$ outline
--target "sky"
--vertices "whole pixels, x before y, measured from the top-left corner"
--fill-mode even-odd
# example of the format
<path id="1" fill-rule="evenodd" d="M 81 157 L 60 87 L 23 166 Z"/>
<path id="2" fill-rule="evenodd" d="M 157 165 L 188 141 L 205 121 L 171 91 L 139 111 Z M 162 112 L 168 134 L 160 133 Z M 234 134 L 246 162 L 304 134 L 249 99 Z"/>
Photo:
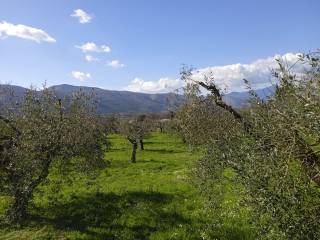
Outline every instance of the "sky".
<path id="1" fill-rule="evenodd" d="M 0 83 L 7 83 L 27 87 L 32 86 L 41 87 L 45 82 L 49 85 L 66 84 L 97 87 L 108 89 L 155 93 L 170 91 L 182 85 L 178 75 L 183 64 L 191 65 L 201 72 L 212 71 L 218 84 L 230 91 L 243 91 L 242 78 L 248 78 L 256 89 L 270 85 L 270 69 L 276 67 L 274 58 L 283 57 L 290 63 L 296 62 L 298 53 L 313 51 L 320 47 L 319 14 L 320 0 L 268 0 L 263 1 L 249 0 L 117 0 L 0 0 Z"/>

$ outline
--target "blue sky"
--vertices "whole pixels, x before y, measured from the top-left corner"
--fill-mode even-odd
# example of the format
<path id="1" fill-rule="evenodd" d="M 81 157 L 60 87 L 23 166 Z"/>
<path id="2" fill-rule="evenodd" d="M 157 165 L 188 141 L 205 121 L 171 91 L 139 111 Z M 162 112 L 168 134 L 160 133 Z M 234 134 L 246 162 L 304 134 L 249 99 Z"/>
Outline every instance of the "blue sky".
<path id="1" fill-rule="evenodd" d="M 214 68 L 221 77 L 220 82 L 226 81 L 231 90 L 241 90 L 238 80 L 256 68 L 261 58 L 264 62 L 258 66 L 265 66 L 275 54 L 283 55 L 314 50 L 320 47 L 319 14 L 320 0 L 291 1 L 271 0 L 266 1 L 212 0 L 104 0 L 97 1 L 59 0 L 0 0 L 0 82 L 24 86 L 35 85 L 39 87 L 46 80 L 49 86 L 64 83 L 70 84 L 101 87 L 106 89 L 129 90 L 149 92 L 162 92 L 179 85 L 177 78 L 182 64 L 192 65 L 200 69 Z M 95 43 L 98 52 L 84 52 L 80 47 L 87 43 Z M 76 9 L 81 9 L 90 18 L 81 23 L 80 18 L 73 16 Z M 258 82 L 257 87 L 263 87 L 265 82 Z M 254 80 L 260 73 L 250 75 Z M 91 60 L 99 61 L 86 61 L 86 55 Z M 107 51 L 105 47 L 110 47 L 111 51 Z M 230 79 L 230 71 L 233 75 Z"/>

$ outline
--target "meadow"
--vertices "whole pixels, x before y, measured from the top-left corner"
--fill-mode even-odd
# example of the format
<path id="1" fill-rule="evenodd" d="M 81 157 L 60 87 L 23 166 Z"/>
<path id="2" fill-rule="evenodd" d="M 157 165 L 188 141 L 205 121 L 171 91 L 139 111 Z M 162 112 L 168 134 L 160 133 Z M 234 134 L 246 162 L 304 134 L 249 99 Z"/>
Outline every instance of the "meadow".
<path id="1" fill-rule="evenodd" d="M 24 225 L 16 228 L 2 223 L 0 230 L 0 239 L 210 239 L 206 234 L 206 229 L 210 220 L 209 212 L 205 207 L 204 199 L 190 180 L 190 172 L 194 163 L 201 155 L 200 153 L 190 152 L 180 139 L 172 135 L 167 134 L 153 133 L 145 142 L 145 150 L 137 152 L 137 164 L 129 163 L 131 147 L 129 143 L 119 135 L 110 135 L 111 148 L 107 151 L 105 157 L 108 166 L 94 175 L 90 176 L 75 172 L 67 177 L 63 177 L 53 170 L 48 181 L 40 186 L 29 209 L 30 217 Z M 213 230 L 218 239 L 248 239 L 247 226 L 242 225 L 237 216 L 229 216 L 225 212 L 225 217 L 217 216 L 220 226 Z M 9 199 L 3 197 L 1 201 L 1 210 L 2 218 Z M 226 207 L 230 208 L 230 202 L 235 196 L 228 196 Z"/>

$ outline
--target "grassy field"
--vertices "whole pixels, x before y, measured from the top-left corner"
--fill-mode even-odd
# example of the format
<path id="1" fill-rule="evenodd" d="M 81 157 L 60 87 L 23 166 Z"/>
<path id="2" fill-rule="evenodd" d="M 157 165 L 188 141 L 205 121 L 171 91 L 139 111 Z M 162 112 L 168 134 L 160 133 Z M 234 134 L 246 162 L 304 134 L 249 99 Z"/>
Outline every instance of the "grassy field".
<path id="1" fill-rule="evenodd" d="M 155 133 L 145 141 L 145 151 L 138 151 L 136 164 L 129 163 L 131 147 L 126 140 L 117 135 L 110 136 L 111 148 L 106 154 L 107 167 L 94 176 L 88 176 L 74 172 L 63 177 L 53 171 L 48 181 L 37 190 L 34 200 L 29 209 L 30 218 L 22 228 L 14 228 L 3 223 L 0 227 L 0 239 L 120 239 L 207 239 L 204 229 L 210 221 L 204 206 L 204 201 L 193 185 L 189 182 L 188 173 L 193 163 L 199 158 L 199 154 L 188 152 L 186 146 L 176 137 L 164 134 Z M 218 219 L 220 226 L 216 231 L 216 239 L 247 239 L 243 233 L 241 222 L 237 223 L 226 213 L 223 221 Z M 6 198 L 2 198 L 0 208 L 0 214 L 3 214 L 8 203 Z"/>

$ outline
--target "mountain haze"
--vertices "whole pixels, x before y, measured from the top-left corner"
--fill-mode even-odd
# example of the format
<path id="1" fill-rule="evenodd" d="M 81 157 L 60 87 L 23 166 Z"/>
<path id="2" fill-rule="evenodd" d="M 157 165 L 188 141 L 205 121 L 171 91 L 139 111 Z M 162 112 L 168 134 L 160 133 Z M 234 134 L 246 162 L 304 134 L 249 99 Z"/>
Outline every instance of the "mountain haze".
<path id="1" fill-rule="evenodd" d="M 249 92 L 247 91 L 243 92 L 231 92 L 227 94 L 223 97 L 226 102 L 236 108 L 244 108 L 249 106 L 249 101 L 248 101 L 250 98 L 251 97 Z M 275 87 L 273 86 L 264 88 L 256 90 L 255 89 L 255 93 L 262 99 L 266 99 L 269 96 L 273 95 L 275 91 Z"/>
<path id="2" fill-rule="evenodd" d="M 50 87 L 48 88 L 53 90 L 57 96 L 57 97 L 62 98 L 70 96 L 74 93 L 81 90 L 88 93 L 90 92 L 94 92 L 95 98 L 98 102 L 97 111 L 102 114 L 115 113 L 148 113 L 163 112 L 167 111 L 168 105 L 168 98 L 173 95 L 169 93 L 159 94 L 150 94 L 126 91 L 120 91 L 106 90 L 98 88 L 78 86 L 75 86 L 64 84 Z M 22 99 L 28 89 L 18 86 L 10 85 L 0 85 L 5 88 L 10 88 L 16 100 Z M 0 101 L 2 104 L 7 101 L 10 94 L 1 92 L 0 93 Z"/>
<path id="3" fill-rule="evenodd" d="M 71 94 L 81 90 L 88 93 L 93 91 L 98 104 L 97 111 L 102 114 L 117 113 L 153 113 L 166 112 L 168 109 L 168 100 L 174 95 L 171 93 L 151 94 L 125 91 L 105 90 L 105 89 L 89 87 L 66 85 L 68 84 L 63 84 L 50 87 L 60 99 L 73 95 Z M 232 92 L 225 95 L 224 98 L 226 102 L 237 108 L 248 107 L 248 100 L 250 96 L 248 92 Z M 18 101 L 22 99 L 28 89 L 19 86 L 9 85 L 0 85 L 3 88 L 9 88 L 13 91 L 14 98 Z M 265 98 L 275 92 L 273 87 L 257 90 L 257 94 L 262 98 Z M 9 93 L 1 91 L 0 94 L 0 106 L 4 104 L 8 101 Z M 178 102 L 182 102 L 183 97 L 179 95 L 175 95 L 174 99 Z"/>

